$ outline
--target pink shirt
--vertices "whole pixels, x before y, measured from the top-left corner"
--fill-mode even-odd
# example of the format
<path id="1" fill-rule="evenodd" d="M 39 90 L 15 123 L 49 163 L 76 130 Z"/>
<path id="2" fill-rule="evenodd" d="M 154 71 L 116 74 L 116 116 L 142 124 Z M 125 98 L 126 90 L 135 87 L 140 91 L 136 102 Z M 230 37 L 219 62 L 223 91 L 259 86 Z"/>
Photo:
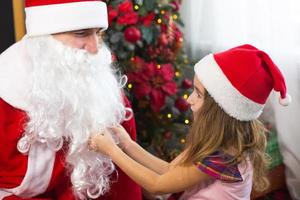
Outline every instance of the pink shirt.
<path id="1" fill-rule="evenodd" d="M 250 195 L 252 187 L 253 170 L 251 162 L 247 161 L 248 162 L 240 163 L 238 166 L 239 171 L 244 181 L 238 182 L 230 183 L 219 180 L 211 180 L 210 182 L 202 183 L 191 188 L 185 191 L 183 195 L 180 198 L 180 200 L 250 200 Z"/>

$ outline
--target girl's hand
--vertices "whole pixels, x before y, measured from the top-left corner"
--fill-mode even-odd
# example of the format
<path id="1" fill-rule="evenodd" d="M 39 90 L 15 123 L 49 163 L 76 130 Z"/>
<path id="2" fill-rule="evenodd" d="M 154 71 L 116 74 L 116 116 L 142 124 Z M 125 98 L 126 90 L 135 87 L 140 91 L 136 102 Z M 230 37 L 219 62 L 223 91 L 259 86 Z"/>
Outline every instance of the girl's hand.
<path id="1" fill-rule="evenodd" d="M 109 156 L 109 153 L 112 152 L 112 149 L 117 147 L 117 146 L 109 130 L 105 129 L 103 132 L 99 133 L 92 134 L 92 135 L 90 138 L 89 145 L 91 149 Z"/>
<path id="2" fill-rule="evenodd" d="M 121 149 L 126 150 L 127 147 L 133 142 L 131 138 L 125 129 L 120 125 L 120 126 L 115 127 L 111 128 L 111 131 L 117 136 L 119 144 L 118 144 Z"/>

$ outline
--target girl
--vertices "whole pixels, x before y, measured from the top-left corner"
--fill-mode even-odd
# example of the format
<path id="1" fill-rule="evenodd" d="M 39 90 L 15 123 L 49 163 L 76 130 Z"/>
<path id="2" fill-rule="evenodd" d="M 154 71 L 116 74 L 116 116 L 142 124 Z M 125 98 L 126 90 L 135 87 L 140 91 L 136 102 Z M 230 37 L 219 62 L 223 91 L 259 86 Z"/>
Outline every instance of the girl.
<path id="1" fill-rule="evenodd" d="M 220 53 L 207 55 L 195 65 L 194 90 L 188 99 L 194 116 L 194 122 L 188 135 L 185 150 L 170 163 L 161 160 L 148 153 L 132 140 L 122 127 L 115 127 L 92 136 L 90 143 L 91 148 L 109 156 L 113 161 L 117 165 L 133 179 L 149 192 L 159 194 L 185 192 L 178 198 L 182 200 L 201 199 L 249 199 L 252 187 L 257 190 L 264 190 L 269 186 L 265 175 L 267 167 L 267 161 L 265 153 L 266 141 L 263 125 L 257 120 L 270 93 L 274 89 L 281 94 L 280 103 L 287 106 L 291 100 L 286 91 L 284 78 L 277 67 L 266 53 L 250 45 L 242 45 Z M 116 134 L 119 139 L 119 148 L 115 143 L 109 132 Z"/>

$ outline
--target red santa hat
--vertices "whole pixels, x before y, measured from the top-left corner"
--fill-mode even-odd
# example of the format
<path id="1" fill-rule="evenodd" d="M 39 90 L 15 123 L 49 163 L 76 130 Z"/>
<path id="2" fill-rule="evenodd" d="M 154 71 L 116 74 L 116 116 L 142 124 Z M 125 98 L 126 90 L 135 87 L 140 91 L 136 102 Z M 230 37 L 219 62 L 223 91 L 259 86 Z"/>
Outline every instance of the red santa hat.
<path id="1" fill-rule="evenodd" d="M 105 3 L 99 0 L 25 0 L 26 25 L 27 35 L 29 36 L 33 36 L 51 34 L 83 29 L 94 28 L 100 28 L 107 29 L 108 25 L 107 14 L 107 8 Z"/>
<path id="2" fill-rule="evenodd" d="M 255 119 L 260 115 L 270 93 L 273 89 L 280 92 L 280 104 L 287 106 L 291 101 L 291 97 L 286 92 L 286 84 L 283 76 L 278 68 L 266 53 L 250 45 L 246 44 L 241 46 L 236 47 L 223 52 L 208 55 L 199 61 L 194 68 L 196 75 L 208 92 L 227 114 L 241 121 L 247 121 Z"/>

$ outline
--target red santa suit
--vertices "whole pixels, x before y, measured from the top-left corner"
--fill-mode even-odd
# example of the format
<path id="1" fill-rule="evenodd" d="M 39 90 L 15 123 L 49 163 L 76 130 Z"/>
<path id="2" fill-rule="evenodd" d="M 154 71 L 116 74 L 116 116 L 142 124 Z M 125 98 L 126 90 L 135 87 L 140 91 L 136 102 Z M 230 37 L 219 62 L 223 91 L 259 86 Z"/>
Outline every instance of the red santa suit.
<path id="1" fill-rule="evenodd" d="M 30 83 L 30 64 L 22 46 L 22 41 L 15 44 L 0 55 L 0 199 L 10 200 L 17 199 L 49 199 L 62 200 L 75 199 L 72 192 L 70 180 L 65 168 L 64 155 L 64 148 L 58 152 L 52 151 L 45 145 L 41 143 L 36 143 L 32 144 L 28 153 L 26 154 L 20 152 L 17 147 L 21 138 L 23 138 L 24 128 L 28 119 L 26 111 L 27 107 L 28 93 L 31 87 Z M 141 200 L 141 192 L 140 187 L 121 171 L 117 168 L 118 174 L 113 174 L 110 190 L 108 193 L 97 199 L 104 200 Z M 134 140 L 136 136 L 135 121 L 132 117 L 130 120 L 123 123 L 124 126 Z M 125 97 L 125 103 L 127 107 L 131 107 L 128 101 Z"/>
<path id="2" fill-rule="evenodd" d="M 0 99 L 0 182 L 0 199 L 7 195 L 10 195 L 3 199 L 8 200 L 21 199 L 21 198 L 11 194 L 12 190 L 20 192 L 21 195 L 34 193 L 46 187 L 46 190 L 36 197 L 31 199 L 74 199 L 71 189 L 71 184 L 68 177 L 67 177 L 64 165 L 64 155 L 63 150 L 61 150 L 55 154 L 48 156 L 51 157 L 46 160 L 45 154 L 35 155 L 42 160 L 36 159 L 37 164 L 45 165 L 51 173 L 44 170 L 34 170 L 30 172 L 28 170 L 29 155 L 25 155 L 19 152 L 17 148 L 17 144 L 24 131 L 24 125 L 26 122 L 27 115 L 24 111 L 12 106 L 1 98 Z M 98 199 L 116 200 L 120 199 L 125 200 L 141 200 L 141 192 L 140 187 L 127 176 L 121 170 L 117 169 L 119 175 L 114 174 L 112 179 L 118 181 L 112 183 L 110 191 L 106 194 Z M 136 136 L 135 121 L 133 117 L 131 120 L 123 123 L 123 125 L 134 140 Z M 27 182 L 24 178 L 29 172 L 31 177 L 27 177 Z M 125 99 L 126 105 L 129 106 L 129 101 Z M 38 185 L 47 185 L 38 189 Z M 31 162 L 34 166 L 34 161 Z"/>

